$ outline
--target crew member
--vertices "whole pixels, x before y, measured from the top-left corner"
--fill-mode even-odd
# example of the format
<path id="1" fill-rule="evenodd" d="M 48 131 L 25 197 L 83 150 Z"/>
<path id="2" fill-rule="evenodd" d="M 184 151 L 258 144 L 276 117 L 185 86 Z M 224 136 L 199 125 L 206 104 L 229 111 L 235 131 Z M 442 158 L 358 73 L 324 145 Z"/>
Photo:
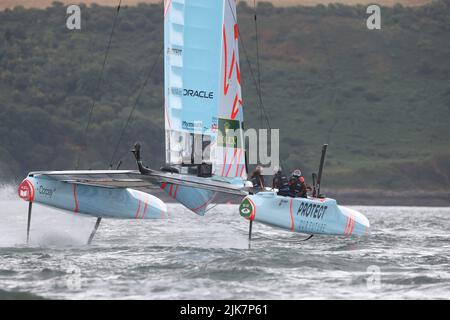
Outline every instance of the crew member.
<path id="1" fill-rule="evenodd" d="M 251 175 L 250 180 L 252 182 L 253 186 L 254 189 L 258 191 L 263 190 L 264 190 L 265 186 L 264 178 L 262 174 L 262 168 L 261 166 L 257 166 Z"/>
<path id="2" fill-rule="evenodd" d="M 312 189 L 306 185 L 305 180 L 301 172 L 301 170 L 297 169 L 295 170 L 294 170 L 289 181 L 289 195 L 292 197 L 298 197 L 307 198 L 307 193 L 308 189 Z"/>
<path id="3" fill-rule="evenodd" d="M 280 167 L 276 167 L 274 171 L 275 172 L 272 183 L 272 189 L 278 189 L 278 193 L 277 194 L 281 196 L 289 196 L 289 190 L 290 192 L 289 186 L 289 182 L 287 178 L 282 172 L 282 168 Z"/>

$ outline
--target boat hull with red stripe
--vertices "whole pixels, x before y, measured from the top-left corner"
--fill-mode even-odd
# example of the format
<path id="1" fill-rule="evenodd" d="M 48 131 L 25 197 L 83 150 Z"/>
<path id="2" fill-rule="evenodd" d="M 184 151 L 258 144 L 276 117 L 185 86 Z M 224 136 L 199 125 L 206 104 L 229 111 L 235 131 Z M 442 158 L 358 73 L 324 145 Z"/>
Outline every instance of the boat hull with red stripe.
<path id="1" fill-rule="evenodd" d="M 244 198 L 239 208 L 241 216 L 247 219 L 275 227 L 297 232 L 309 234 L 340 235 L 349 236 L 354 235 L 359 236 L 368 235 L 370 231 L 370 224 L 368 219 L 361 213 L 357 211 L 343 206 L 337 205 L 336 200 L 329 198 L 295 198 L 282 196 L 278 196 L 275 192 L 267 191 L 248 196 Z"/>
<path id="2" fill-rule="evenodd" d="M 124 188 L 106 187 L 87 185 L 60 181 L 41 176 L 36 177 L 28 176 L 19 187 L 19 195 L 22 199 L 64 210 L 74 214 L 84 214 L 96 217 L 123 219 L 157 219 L 167 217 L 167 206 L 162 200 L 150 194 L 137 190 L 129 188 Z"/>

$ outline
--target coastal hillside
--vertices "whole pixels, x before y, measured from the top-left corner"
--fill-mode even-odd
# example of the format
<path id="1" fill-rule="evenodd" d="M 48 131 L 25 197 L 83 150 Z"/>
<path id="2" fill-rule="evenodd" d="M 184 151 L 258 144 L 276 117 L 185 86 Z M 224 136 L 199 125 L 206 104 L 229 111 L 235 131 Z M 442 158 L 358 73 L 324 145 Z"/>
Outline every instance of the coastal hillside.
<path id="1" fill-rule="evenodd" d="M 309 6 L 313 6 L 320 4 L 339 3 L 348 5 L 363 4 L 371 4 L 375 2 L 368 0 L 272 0 L 271 3 L 276 6 L 295 6 L 300 5 Z M 22 6 L 26 8 L 45 8 L 50 7 L 55 0 L 2 0 L 0 3 L 0 10 L 7 8 L 13 8 L 16 6 Z M 416 6 L 429 3 L 433 0 L 380 0 L 376 2 L 378 5 L 392 6 L 396 4 L 401 4 L 405 6 Z M 82 3 L 88 5 L 95 4 L 109 6 L 117 6 L 120 0 L 80 0 L 76 1 L 70 0 L 60 0 L 58 1 L 67 5 L 77 3 Z M 143 3 L 161 3 L 162 0 L 122 0 L 122 6 L 134 6 Z M 240 2 L 244 2 L 250 5 L 253 5 L 254 1 L 252 0 L 240 0 Z"/>
<path id="2" fill-rule="evenodd" d="M 324 182 L 328 188 L 360 190 L 434 190 L 448 194 L 450 187 L 450 0 L 440 0 L 424 6 L 408 7 L 399 5 L 382 8 L 382 30 L 367 30 L 365 7 L 338 4 L 313 6 L 275 7 L 267 2 L 258 5 L 258 22 L 262 99 L 272 128 L 280 128 L 281 160 L 286 171 L 300 166 L 307 177 L 317 168 L 322 143 L 330 143 Z M 0 11 L 0 174 L 3 179 L 22 177 L 30 170 L 73 169 L 79 154 L 82 168 L 100 169 L 123 160 L 122 168 L 135 168 L 129 150 L 134 141 L 142 141 L 145 164 L 158 168 L 164 161 L 163 64 L 159 54 L 162 43 L 163 28 L 161 8 L 158 4 L 145 4 L 123 8 L 120 13 L 105 70 L 105 79 L 98 92 L 96 86 L 111 29 L 115 8 L 101 6 L 83 7 L 82 31 L 70 31 L 65 26 L 65 6 L 57 3 L 45 9 L 17 9 Z M 254 80 L 257 70 L 253 8 L 242 2 L 237 9 L 242 41 L 240 50 L 246 127 L 267 127 L 261 116 Z M 116 142 L 148 72 L 156 60 L 156 65 L 140 98 L 129 128 L 126 132 L 117 153 L 113 153 Z M 93 97 L 98 99 L 93 115 L 86 146 L 83 137 Z"/>

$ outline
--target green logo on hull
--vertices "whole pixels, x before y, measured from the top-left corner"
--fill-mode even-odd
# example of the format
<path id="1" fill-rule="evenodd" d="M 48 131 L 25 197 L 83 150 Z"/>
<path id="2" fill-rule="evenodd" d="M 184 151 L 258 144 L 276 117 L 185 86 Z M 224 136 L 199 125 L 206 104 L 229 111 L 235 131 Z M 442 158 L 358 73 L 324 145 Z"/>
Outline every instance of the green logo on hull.
<path id="1" fill-rule="evenodd" d="M 240 213 L 240 215 L 246 218 L 249 218 L 253 210 L 252 204 L 250 202 L 247 198 L 245 198 L 240 205 L 239 209 Z"/>

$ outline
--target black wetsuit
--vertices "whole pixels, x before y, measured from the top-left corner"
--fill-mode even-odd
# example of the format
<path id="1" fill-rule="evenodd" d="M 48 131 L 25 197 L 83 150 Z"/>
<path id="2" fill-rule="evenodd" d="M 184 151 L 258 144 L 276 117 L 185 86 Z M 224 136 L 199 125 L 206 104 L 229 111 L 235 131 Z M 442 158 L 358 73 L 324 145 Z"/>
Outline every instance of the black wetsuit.
<path id="1" fill-rule="evenodd" d="M 289 188 L 289 182 L 286 176 L 281 173 L 283 172 L 277 172 L 274 176 L 272 184 L 272 188 L 274 188 L 278 189 L 278 193 L 276 194 L 283 196 L 288 196 L 289 194 L 290 189 Z"/>
<path id="2" fill-rule="evenodd" d="M 257 173 L 253 173 L 251 179 L 252 184 L 254 189 L 258 189 L 263 190 L 265 186 L 264 178 L 261 174 Z"/>

